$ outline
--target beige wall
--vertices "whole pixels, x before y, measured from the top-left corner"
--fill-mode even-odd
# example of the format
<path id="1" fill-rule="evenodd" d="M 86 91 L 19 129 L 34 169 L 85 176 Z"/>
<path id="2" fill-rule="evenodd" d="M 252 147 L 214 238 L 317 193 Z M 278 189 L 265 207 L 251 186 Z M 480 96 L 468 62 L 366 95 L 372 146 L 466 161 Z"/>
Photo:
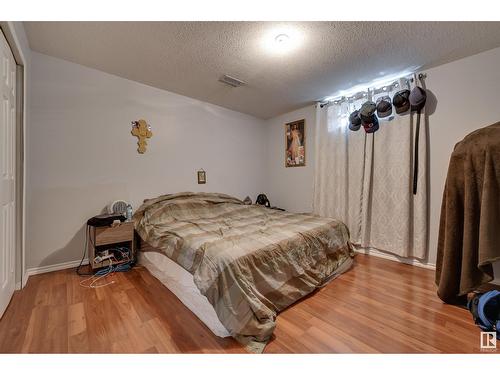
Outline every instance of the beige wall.
<path id="1" fill-rule="evenodd" d="M 498 89 L 500 85 L 500 47 L 486 52 L 427 70 L 426 86 L 430 93 L 428 105 L 429 112 L 430 182 L 430 228 L 429 263 L 435 263 L 438 229 L 442 195 L 450 156 L 454 146 L 458 142 L 466 135 L 474 130 L 491 124 L 500 120 L 500 107 L 498 97 Z M 308 168 L 283 168 L 283 123 L 303 117 L 307 117 L 309 135 L 313 129 L 314 108 L 311 106 L 268 120 L 268 167 L 267 184 L 271 202 L 276 203 L 287 209 L 298 211 L 308 210 L 312 204 L 313 153 L 312 136 L 308 136 Z M 500 274 L 500 268 L 496 274 Z"/>
<path id="2" fill-rule="evenodd" d="M 266 192 L 272 204 L 292 211 L 309 212 L 312 208 L 315 109 L 313 105 L 265 121 L 143 85 L 50 57 L 33 53 L 33 70 L 27 164 L 27 268 L 79 259 L 83 242 L 83 224 L 87 218 L 97 213 L 108 201 L 119 198 L 131 200 L 136 208 L 143 198 L 182 190 L 222 191 L 242 197 L 248 194 L 254 199 L 259 192 Z M 426 86 L 429 91 L 430 175 L 430 240 L 429 263 L 435 263 L 437 236 L 441 199 L 450 154 L 455 144 L 471 131 L 500 120 L 500 107 L 497 102 L 497 89 L 500 85 L 500 48 L 427 70 Z M 284 123 L 302 118 L 306 118 L 306 167 L 284 168 Z M 135 153 L 135 140 L 129 135 L 130 121 L 144 116 L 153 126 L 154 135 L 147 154 L 140 156 Z M 208 184 L 198 186 L 195 181 L 195 170 L 203 167 L 207 172 Z"/>
<path id="3" fill-rule="evenodd" d="M 56 264 L 81 259 L 84 241 L 84 224 L 88 218 L 97 214 L 112 200 L 121 199 L 131 201 L 135 209 L 145 198 L 181 191 L 208 191 L 223 192 L 242 198 L 249 194 L 254 200 L 264 183 L 265 147 L 264 121 L 233 111 L 154 88 L 41 54 L 33 53 L 30 110 L 31 119 L 28 130 L 27 183 L 27 217 L 26 260 L 27 268 Z M 131 121 L 143 118 L 151 124 L 154 136 L 150 139 L 147 152 L 142 156 L 137 153 L 136 138 L 130 135 Z M 207 172 L 207 185 L 197 185 L 195 172 L 201 168 Z"/>
<path id="4" fill-rule="evenodd" d="M 314 165 L 315 135 L 315 107 L 312 105 L 271 119 L 266 121 L 267 138 L 266 177 L 266 193 L 272 205 L 284 208 L 291 211 L 300 212 L 312 212 L 313 177 Z M 285 123 L 301 119 L 305 119 L 306 151 L 306 166 L 302 167 L 285 167 Z"/>

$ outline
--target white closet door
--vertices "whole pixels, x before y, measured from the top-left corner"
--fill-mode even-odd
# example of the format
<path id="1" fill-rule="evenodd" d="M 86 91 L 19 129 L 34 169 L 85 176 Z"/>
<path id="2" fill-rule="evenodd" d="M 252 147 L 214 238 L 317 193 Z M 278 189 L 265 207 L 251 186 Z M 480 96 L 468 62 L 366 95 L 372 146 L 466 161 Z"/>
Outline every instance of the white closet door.
<path id="1" fill-rule="evenodd" d="M 15 214 L 16 210 L 15 201 L 16 182 L 15 161 L 16 150 L 15 117 L 16 112 L 15 108 L 16 68 L 15 61 L 9 46 L 2 32 L 0 30 L 0 67 L 1 71 L 0 94 L 1 101 L 0 106 L 0 317 L 2 316 L 13 294 L 15 287 L 14 270 L 15 248 Z"/>

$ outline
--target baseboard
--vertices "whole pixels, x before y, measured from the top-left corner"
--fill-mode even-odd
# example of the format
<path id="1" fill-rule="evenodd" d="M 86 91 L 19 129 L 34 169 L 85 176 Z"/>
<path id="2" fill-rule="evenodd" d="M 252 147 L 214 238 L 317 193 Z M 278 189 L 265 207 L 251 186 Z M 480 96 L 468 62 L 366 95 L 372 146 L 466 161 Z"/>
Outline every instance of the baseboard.
<path id="1" fill-rule="evenodd" d="M 25 287 L 28 280 L 29 275 L 28 274 L 27 270 L 26 269 L 22 278 L 22 285 L 21 289 Z"/>
<path id="2" fill-rule="evenodd" d="M 22 275 L 22 280 L 16 283 L 15 288 L 15 290 L 20 290 L 24 288 L 27 282 L 28 276 L 27 272 L 26 274 L 25 272 L 23 276 Z"/>
<path id="3" fill-rule="evenodd" d="M 389 260 L 410 265 L 428 269 L 435 270 L 436 265 L 432 263 L 423 262 L 413 258 L 405 258 L 397 256 L 392 254 L 386 253 L 376 249 L 371 249 L 359 248 L 361 249 L 356 248 L 355 251 L 363 254 L 370 255 Z"/>
<path id="4" fill-rule="evenodd" d="M 26 270 L 25 276 L 23 279 L 23 287 L 25 286 L 29 276 L 46 273 L 65 269 L 78 267 L 81 261 L 82 260 L 77 260 L 73 261 L 56 264 L 38 267 L 30 268 Z M 85 259 L 82 264 L 84 265 L 88 265 L 88 259 Z"/>

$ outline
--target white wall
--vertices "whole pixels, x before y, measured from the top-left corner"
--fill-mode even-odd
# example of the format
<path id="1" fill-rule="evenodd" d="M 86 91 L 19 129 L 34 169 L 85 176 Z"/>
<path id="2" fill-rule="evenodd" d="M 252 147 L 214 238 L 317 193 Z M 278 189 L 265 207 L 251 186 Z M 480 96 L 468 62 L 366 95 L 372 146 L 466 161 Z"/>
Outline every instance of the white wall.
<path id="1" fill-rule="evenodd" d="M 146 198 L 181 191 L 200 191 L 223 192 L 242 198 L 249 194 L 254 199 L 264 186 L 265 144 L 264 121 L 236 112 L 141 84 L 38 53 L 33 53 L 30 110 L 31 119 L 28 130 L 27 187 L 27 228 L 26 251 L 28 268 L 54 264 L 81 259 L 84 241 L 84 224 L 88 218 L 97 214 L 112 200 L 121 199 L 131 201 L 135 209 Z M 152 125 L 153 137 L 148 140 L 148 150 L 143 156 L 137 153 L 136 138 L 130 134 L 131 121 L 143 118 Z M 207 185 L 197 185 L 195 172 L 201 168 L 207 172 Z"/>
<path id="2" fill-rule="evenodd" d="M 500 47 L 486 52 L 427 70 L 426 88 L 431 92 L 428 100 L 430 149 L 430 237 L 428 262 L 434 264 L 436 259 L 437 241 L 442 195 L 450 156 L 455 144 L 468 134 L 476 129 L 490 125 L 500 120 L 500 108 L 497 90 L 500 86 Z M 285 168 L 283 162 L 283 147 L 284 138 L 282 125 L 287 121 L 297 119 L 303 116 L 314 119 L 314 110 L 311 106 L 301 110 L 293 112 L 268 120 L 268 160 L 269 166 L 267 183 L 271 202 L 293 211 L 303 211 L 312 206 L 312 180 L 313 172 L 311 168 L 313 164 L 312 139 L 308 137 L 308 168 Z M 307 120 L 309 135 L 315 122 Z M 500 267 L 498 267 L 496 274 L 500 274 Z"/>
<path id="3" fill-rule="evenodd" d="M 267 174 L 265 191 L 272 205 L 284 208 L 291 211 L 300 212 L 312 212 L 313 180 L 315 143 L 315 107 L 311 104 L 310 106 L 276 117 L 266 121 L 267 139 L 267 147 L 266 168 Z M 285 168 L 285 124 L 291 121 L 305 119 L 305 128 L 306 166 Z"/>

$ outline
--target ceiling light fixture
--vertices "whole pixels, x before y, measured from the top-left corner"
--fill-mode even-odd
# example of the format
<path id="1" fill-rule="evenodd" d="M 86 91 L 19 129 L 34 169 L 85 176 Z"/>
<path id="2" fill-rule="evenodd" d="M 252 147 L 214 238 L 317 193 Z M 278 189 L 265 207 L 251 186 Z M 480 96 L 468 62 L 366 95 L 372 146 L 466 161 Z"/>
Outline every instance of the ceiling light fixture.
<path id="1" fill-rule="evenodd" d="M 287 43 L 289 40 L 289 36 L 286 34 L 280 34 L 275 37 L 275 39 L 276 43 L 281 44 Z"/>
<path id="2" fill-rule="evenodd" d="M 264 48 L 268 53 L 273 54 L 281 54 L 288 53 L 300 46 L 303 42 L 303 36 L 301 32 L 295 27 L 287 26 L 286 25 L 270 29 L 264 36 L 262 40 L 262 44 Z"/>

